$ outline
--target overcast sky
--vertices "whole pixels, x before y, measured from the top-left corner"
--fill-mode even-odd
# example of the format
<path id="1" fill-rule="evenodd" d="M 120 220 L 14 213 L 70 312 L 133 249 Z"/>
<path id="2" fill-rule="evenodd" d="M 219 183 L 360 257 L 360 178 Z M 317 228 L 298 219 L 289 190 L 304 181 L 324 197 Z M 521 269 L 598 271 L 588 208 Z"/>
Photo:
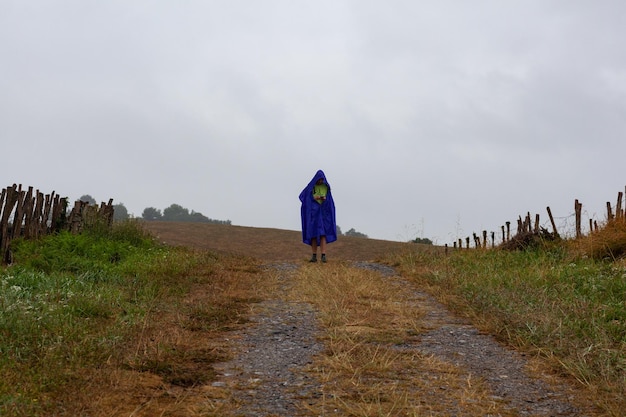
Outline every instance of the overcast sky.
<path id="1" fill-rule="evenodd" d="M 373 238 L 401 241 L 425 236 L 442 245 L 483 230 L 499 231 L 502 224 L 528 212 L 540 214 L 547 228 L 546 206 L 550 206 L 562 232 L 573 227 L 574 199 L 580 199 L 585 216 L 604 221 L 607 200 L 614 203 L 626 184 L 626 3 L 622 0 L 418 1 L 312 0 L 143 0 L 0 0 L 0 172 L 4 187 L 16 183 L 76 199 L 87 193 L 100 202 L 112 198 L 139 218 L 146 207 L 165 208 L 175 204 L 236 225 L 300 230 L 298 195 L 319 168 L 324 170 L 333 189 L 338 223 L 344 232 L 352 228 Z"/>

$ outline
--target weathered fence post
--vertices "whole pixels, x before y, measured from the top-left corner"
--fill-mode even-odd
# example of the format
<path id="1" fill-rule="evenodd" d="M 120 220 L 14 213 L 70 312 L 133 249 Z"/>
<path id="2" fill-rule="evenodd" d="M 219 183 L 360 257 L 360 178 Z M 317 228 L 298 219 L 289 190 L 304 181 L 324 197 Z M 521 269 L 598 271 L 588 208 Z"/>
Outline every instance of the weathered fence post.
<path id="1" fill-rule="evenodd" d="M 83 214 L 84 209 L 88 204 L 88 202 L 78 200 L 75 202 L 74 207 L 70 213 L 68 222 L 69 226 L 69 231 L 72 233 L 78 233 L 82 230 L 84 213 Z"/>
<path id="2" fill-rule="evenodd" d="M 43 213 L 38 229 L 38 234 L 43 235 L 47 233 L 48 227 L 48 221 L 50 217 L 51 209 L 52 204 L 54 195 L 54 191 L 50 194 L 46 194 L 45 199 Z"/>
<path id="3" fill-rule="evenodd" d="M 58 195 L 55 196 L 55 201 L 53 205 L 51 223 L 50 228 L 50 232 L 58 232 L 66 228 L 67 220 L 67 198 L 62 198 Z"/>
<path id="4" fill-rule="evenodd" d="M 29 186 L 25 196 L 22 201 L 20 217 L 24 218 L 23 219 L 23 231 L 22 233 L 25 238 L 31 238 L 33 234 L 32 225 L 33 218 L 34 214 L 34 206 L 33 187 Z M 20 220 L 20 226 L 22 225 L 22 221 Z M 18 203 L 18 209 L 21 207 Z M 17 218 L 17 209 L 16 212 L 16 220 Z M 16 235 L 20 235 L 19 231 Z"/>
<path id="5" fill-rule="evenodd" d="M 553 230 L 553 235 L 558 238 L 559 236 L 556 226 L 551 210 L 549 206 L 548 205 L 547 210 L 549 217 Z"/>
<path id="6" fill-rule="evenodd" d="M 35 207 L 34 210 L 32 223 L 31 227 L 32 231 L 34 237 L 40 237 L 40 223 L 43 216 L 44 204 L 44 197 L 43 193 L 42 193 L 37 190 L 36 195 Z"/>
<path id="7" fill-rule="evenodd" d="M 575 202 L 575 215 L 576 221 L 575 219 L 576 229 L 576 238 L 580 238 L 582 236 L 581 225 L 581 223 L 582 203 L 579 203 L 578 199 L 576 199 Z"/>
<path id="8" fill-rule="evenodd" d="M 12 225 L 9 236 L 11 240 L 12 239 L 20 234 L 21 229 L 23 220 L 24 212 L 24 202 L 25 198 L 24 195 L 26 192 L 22 190 L 22 186 L 21 184 L 16 188 L 15 193 L 16 205 Z"/>
<path id="9" fill-rule="evenodd" d="M 14 184 L 12 187 L 7 187 L 6 192 L 3 189 L 3 197 L 4 205 L 2 209 L 2 215 L 0 219 L 1 223 L 0 230 L 0 253 L 2 257 L 2 262 L 7 263 L 10 259 L 10 255 L 8 251 L 9 243 L 12 235 L 9 232 L 9 218 L 17 202 L 19 194 L 17 190 L 17 185 Z"/>

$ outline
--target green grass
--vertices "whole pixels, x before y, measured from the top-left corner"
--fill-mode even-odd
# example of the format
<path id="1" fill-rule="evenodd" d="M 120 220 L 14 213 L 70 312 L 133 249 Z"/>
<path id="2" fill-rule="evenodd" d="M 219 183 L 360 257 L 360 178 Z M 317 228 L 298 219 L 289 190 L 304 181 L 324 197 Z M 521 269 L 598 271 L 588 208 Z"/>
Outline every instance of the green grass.
<path id="1" fill-rule="evenodd" d="M 623 405 L 623 395 L 626 391 L 626 268 L 622 263 L 585 256 L 574 255 L 563 245 L 522 251 L 482 250 L 461 250 L 446 256 L 436 257 L 412 254 L 399 257 L 396 262 L 403 271 L 427 287 L 442 301 L 456 310 L 472 317 L 474 321 L 510 344 L 552 359 L 558 368 L 567 372 L 598 393 L 600 402 L 609 410 Z"/>
<path id="2" fill-rule="evenodd" d="M 33 241 L 17 240 L 12 243 L 15 264 L 0 270 L 0 415 L 42 415 L 53 406 L 52 399 L 75 379 L 82 369 L 95 366 L 107 360 L 134 330 L 150 310 L 155 300 L 167 287 L 169 291 L 184 291 L 177 286 L 175 278 L 191 270 L 199 260 L 183 251 L 159 246 L 135 224 L 127 222 L 118 224 L 111 230 L 94 230 L 78 235 L 62 233 Z"/>

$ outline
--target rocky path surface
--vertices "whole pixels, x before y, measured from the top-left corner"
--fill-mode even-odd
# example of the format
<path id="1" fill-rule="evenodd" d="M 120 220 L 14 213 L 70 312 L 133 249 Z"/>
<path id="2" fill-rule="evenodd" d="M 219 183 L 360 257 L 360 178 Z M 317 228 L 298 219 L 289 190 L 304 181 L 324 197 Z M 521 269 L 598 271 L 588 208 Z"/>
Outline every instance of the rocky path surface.
<path id="1" fill-rule="evenodd" d="M 255 306 L 256 314 L 251 319 L 254 325 L 236 334 L 237 345 L 234 359 L 214 367 L 223 377 L 214 385 L 229 387 L 239 408 L 238 416 L 296 416 L 302 414 L 302 403 L 320 396 L 321 392 L 319 384 L 308 376 L 302 369 L 312 362 L 313 355 L 320 353 L 324 347 L 318 340 L 319 332 L 314 309 L 309 304 L 288 302 L 283 299 L 288 287 L 288 273 L 297 267 L 292 264 L 276 264 L 268 267 L 278 272 L 279 288 L 275 298 L 263 302 Z"/>
<path id="2" fill-rule="evenodd" d="M 319 398 L 322 390 L 318 382 L 308 376 L 304 368 L 324 349 L 318 338 L 320 334 L 315 311 L 311 304 L 287 302 L 284 295 L 288 287 L 288 276 L 297 266 L 289 263 L 267 266 L 278 271 L 280 286 L 275 297 L 258 305 L 251 326 L 236 335 L 236 358 L 216 367 L 221 376 L 214 385 L 231 388 L 241 416 L 290 416 L 307 415 L 306 404 Z M 474 327 L 453 315 L 427 294 L 418 291 L 408 282 L 397 276 L 391 267 L 367 262 L 358 262 L 355 267 L 373 269 L 388 277 L 392 284 L 402 286 L 404 290 L 412 292 L 412 301 L 425 306 L 428 312 L 423 319 L 423 325 L 429 330 L 413 341 L 398 345 L 397 349 L 435 356 L 462 369 L 469 377 L 484 381 L 493 394 L 493 401 L 504 402 L 514 416 L 586 416 L 586 412 L 573 405 L 571 392 L 565 387 L 551 385 L 528 374 L 526 370 L 526 360 L 521 354 L 504 348 L 488 335 L 482 334 Z M 463 415 L 451 410 L 450 415 Z"/>

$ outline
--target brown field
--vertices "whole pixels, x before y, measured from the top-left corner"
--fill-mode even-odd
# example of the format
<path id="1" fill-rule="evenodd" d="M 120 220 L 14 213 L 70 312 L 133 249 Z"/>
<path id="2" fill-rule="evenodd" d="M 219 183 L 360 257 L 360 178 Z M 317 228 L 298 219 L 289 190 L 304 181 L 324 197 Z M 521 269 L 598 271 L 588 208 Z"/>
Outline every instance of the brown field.
<path id="1" fill-rule="evenodd" d="M 198 223 L 172 222 L 145 222 L 145 227 L 163 242 L 170 245 L 177 245 L 239 254 L 261 259 L 265 261 L 298 260 L 307 259 L 310 255 L 310 247 L 301 242 L 301 232 L 288 230 Z M 338 240 L 328 245 L 328 258 L 338 260 L 367 261 L 379 260 L 391 253 L 414 251 L 422 251 L 426 249 L 439 250 L 440 248 L 420 244 L 382 240 L 340 236 Z"/>

